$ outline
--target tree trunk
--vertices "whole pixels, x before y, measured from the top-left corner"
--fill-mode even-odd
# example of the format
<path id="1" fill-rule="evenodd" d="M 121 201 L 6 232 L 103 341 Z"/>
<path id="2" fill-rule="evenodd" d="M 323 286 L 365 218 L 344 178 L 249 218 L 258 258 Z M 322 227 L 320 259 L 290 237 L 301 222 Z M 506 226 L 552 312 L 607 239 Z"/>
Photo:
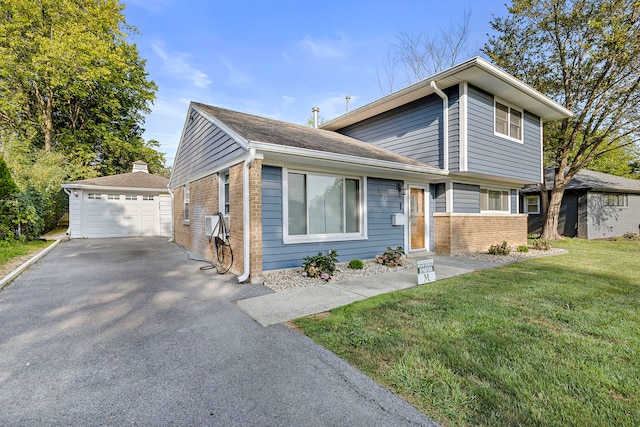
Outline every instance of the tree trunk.
<path id="1" fill-rule="evenodd" d="M 46 104 L 45 105 L 43 117 L 44 125 L 44 139 L 45 149 L 46 153 L 51 152 L 52 147 L 53 133 L 53 96 L 49 95 L 45 100 Z"/>
<path id="2" fill-rule="evenodd" d="M 554 186 L 551 192 L 551 196 L 541 236 L 541 238 L 555 240 L 561 239 L 561 236 L 558 231 L 559 220 L 561 204 L 566 186 L 567 185 L 554 185 Z"/>

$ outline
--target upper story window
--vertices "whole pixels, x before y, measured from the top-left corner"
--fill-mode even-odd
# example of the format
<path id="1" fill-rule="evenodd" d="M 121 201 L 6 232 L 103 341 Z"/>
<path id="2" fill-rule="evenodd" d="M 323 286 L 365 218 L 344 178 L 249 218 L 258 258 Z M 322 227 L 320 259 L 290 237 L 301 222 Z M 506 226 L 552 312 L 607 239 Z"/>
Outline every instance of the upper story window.
<path id="1" fill-rule="evenodd" d="M 540 214 L 540 196 L 536 195 L 526 196 L 523 199 L 523 213 L 534 214 Z"/>
<path id="2" fill-rule="evenodd" d="M 628 207 L 628 199 L 626 194 L 614 193 L 607 193 L 603 195 L 604 201 L 604 206 L 621 207 Z"/>
<path id="3" fill-rule="evenodd" d="M 362 179 L 340 176 L 312 174 L 297 172 L 287 172 L 287 179 L 285 205 L 286 217 L 285 240 L 289 242 L 296 242 L 316 240 L 340 240 L 364 237 L 364 213 L 363 184 Z"/>
<path id="4" fill-rule="evenodd" d="M 510 198 L 509 191 L 481 188 L 480 207 L 481 211 L 501 212 L 510 213 Z"/>
<path id="5" fill-rule="evenodd" d="M 184 205 L 184 222 L 188 223 L 190 219 L 190 212 L 189 208 L 190 202 L 190 190 L 188 182 L 184 187 L 184 195 L 183 199 Z"/>
<path id="6" fill-rule="evenodd" d="M 523 112 L 520 110 L 496 100 L 494 112 L 495 116 L 495 133 L 522 142 L 523 126 Z"/>

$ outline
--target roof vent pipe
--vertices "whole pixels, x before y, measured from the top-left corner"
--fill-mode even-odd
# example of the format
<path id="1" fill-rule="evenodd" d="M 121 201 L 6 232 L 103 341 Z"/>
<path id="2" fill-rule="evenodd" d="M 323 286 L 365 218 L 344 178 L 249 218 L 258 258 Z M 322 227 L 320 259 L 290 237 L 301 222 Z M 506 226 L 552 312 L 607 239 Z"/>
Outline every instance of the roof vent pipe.
<path id="1" fill-rule="evenodd" d="M 318 114 L 320 110 L 319 107 L 314 107 L 312 108 L 313 118 L 313 122 L 314 128 L 318 129 Z"/>
<path id="2" fill-rule="evenodd" d="M 348 113 L 350 109 L 350 104 L 351 96 L 347 95 L 346 98 L 346 112 Z"/>

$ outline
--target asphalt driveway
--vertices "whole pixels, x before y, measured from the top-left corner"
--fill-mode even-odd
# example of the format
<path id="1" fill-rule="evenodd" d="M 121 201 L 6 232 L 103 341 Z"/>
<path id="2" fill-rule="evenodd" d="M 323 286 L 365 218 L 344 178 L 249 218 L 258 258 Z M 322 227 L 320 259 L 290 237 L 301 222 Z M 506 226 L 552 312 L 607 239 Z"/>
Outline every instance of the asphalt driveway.
<path id="1" fill-rule="evenodd" d="M 271 292 L 260 285 L 239 285 L 233 276 L 198 270 L 202 264 L 189 261 L 184 253 L 163 238 L 78 239 L 62 243 L 0 293 L 0 425 L 189 425 L 316 426 L 433 425 L 427 417 L 334 355 L 298 332 L 281 325 L 263 327 L 238 308 L 234 301 Z"/>

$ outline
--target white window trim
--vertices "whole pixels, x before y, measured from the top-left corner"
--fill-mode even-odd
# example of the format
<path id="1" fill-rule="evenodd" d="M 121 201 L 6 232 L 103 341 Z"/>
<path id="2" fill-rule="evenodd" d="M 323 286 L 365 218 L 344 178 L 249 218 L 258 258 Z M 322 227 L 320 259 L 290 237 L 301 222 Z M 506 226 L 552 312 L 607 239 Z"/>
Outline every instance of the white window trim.
<path id="1" fill-rule="evenodd" d="M 367 180 L 365 176 L 353 176 L 336 173 L 315 172 L 309 171 L 289 169 L 282 167 L 282 178 L 283 192 L 282 196 L 283 212 L 283 240 L 284 244 L 312 243 L 323 242 L 365 240 L 368 238 L 367 233 L 367 208 L 366 204 L 367 184 Z M 290 236 L 288 232 L 289 225 L 288 220 L 288 173 L 296 173 L 310 175 L 336 177 L 359 180 L 360 184 L 360 233 L 346 233 L 326 234 L 300 235 Z"/>
<path id="2" fill-rule="evenodd" d="M 522 210 L 523 208 L 523 213 L 530 214 L 536 214 L 536 215 L 541 213 L 541 199 L 539 195 L 527 195 L 523 196 L 523 203 Z M 529 211 L 528 209 L 528 205 L 527 200 L 530 199 L 535 199 L 537 203 L 537 210 L 535 211 Z"/>
<path id="3" fill-rule="evenodd" d="M 494 135 L 498 137 L 506 139 L 523 144 L 524 142 L 524 127 L 525 121 L 524 110 L 513 105 L 499 98 L 494 97 L 493 110 L 493 125 Z M 510 131 L 511 110 L 515 110 L 521 113 L 521 139 L 516 138 L 509 135 L 503 134 L 496 130 L 496 103 L 499 103 L 509 108 L 509 111 L 507 115 L 507 129 Z"/>
<path id="4" fill-rule="evenodd" d="M 227 202 L 225 195 L 225 180 L 224 178 L 226 174 L 230 176 L 230 172 L 227 170 L 221 171 L 217 173 L 218 179 L 219 203 L 219 212 L 223 214 L 227 219 L 231 213 L 225 213 L 225 206 Z M 230 185 L 230 180 L 229 183 Z"/>
<path id="5" fill-rule="evenodd" d="M 502 188 L 489 187 L 481 186 L 480 191 L 480 204 L 482 207 L 483 190 L 487 190 L 487 197 L 488 199 L 488 191 L 498 191 L 503 193 L 506 192 L 507 194 L 507 204 L 506 209 L 504 209 L 498 210 L 488 210 L 490 209 L 482 210 L 481 208 L 480 213 L 483 214 L 490 214 L 494 215 L 499 214 L 511 214 L 511 199 L 512 197 L 510 189 Z M 489 205 L 487 200 L 487 206 Z M 502 195 L 501 193 L 501 199 Z"/>
<path id="6" fill-rule="evenodd" d="M 190 216 L 191 212 L 190 205 L 190 185 L 191 184 L 187 183 L 184 186 L 183 196 L 183 223 L 185 224 L 189 224 L 190 222 Z M 184 209 L 188 204 L 189 209 Z M 188 216 L 184 215 L 185 212 L 188 212 Z"/>

